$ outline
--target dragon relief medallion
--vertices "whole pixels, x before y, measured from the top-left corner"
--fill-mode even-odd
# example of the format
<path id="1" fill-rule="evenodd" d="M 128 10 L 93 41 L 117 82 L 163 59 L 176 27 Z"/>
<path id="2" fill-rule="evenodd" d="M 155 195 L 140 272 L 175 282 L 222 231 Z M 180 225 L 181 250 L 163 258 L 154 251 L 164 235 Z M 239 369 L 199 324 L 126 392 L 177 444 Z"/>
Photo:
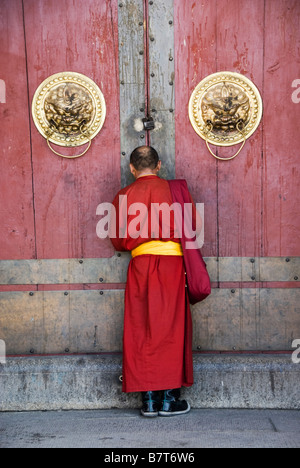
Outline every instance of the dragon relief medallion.
<path id="1" fill-rule="evenodd" d="M 259 92 L 255 85 L 246 77 L 237 73 L 224 71 L 210 75 L 201 81 L 192 93 L 189 104 L 189 115 L 192 126 L 197 134 L 208 143 L 219 146 L 231 146 L 240 143 L 245 143 L 246 139 L 252 135 L 259 125 L 262 115 L 262 100 Z"/>
<path id="2" fill-rule="evenodd" d="M 58 86 L 52 90 L 46 98 L 44 104 L 45 116 L 49 124 L 51 130 L 67 136 L 77 136 L 86 132 L 94 115 L 94 108 L 92 99 L 88 92 L 83 88 L 75 84 L 67 83 Z"/>
<path id="3" fill-rule="evenodd" d="M 50 142 L 60 146 L 75 147 L 91 143 L 91 141 L 100 131 L 104 124 L 106 113 L 106 106 L 104 97 L 101 91 L 94 81 L 84 75 L 74 72 L 65 72 L 50 76 L 39 86 L 35 93 L 32 104 L 32 113 L 35 125 L 40 133 L 48 141 L 48 147 Z"/>
<path id="4" fill-rule="evenodd" d="M 213 86 L 203 98 L 201 105 L 201 111 L 204 122 L 211 124 L 216 131 L 228 133 L 236 130 L 237 126 L 239 124 L 243 127 L 246 125 L 249 119 L 250 101 L 246 94 L 242 89 L 231 84 L 228 84 L 224 83 Z"/>

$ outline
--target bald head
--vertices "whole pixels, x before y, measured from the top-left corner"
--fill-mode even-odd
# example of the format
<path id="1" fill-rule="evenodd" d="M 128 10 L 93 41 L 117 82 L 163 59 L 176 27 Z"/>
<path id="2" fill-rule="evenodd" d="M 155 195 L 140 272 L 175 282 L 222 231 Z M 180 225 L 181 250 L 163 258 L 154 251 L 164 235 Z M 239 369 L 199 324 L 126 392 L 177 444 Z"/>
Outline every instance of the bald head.
<path id="1" fill-rule="evenodd" d="M 130 162 L 135 169 L 140 172 L 146 169 L 150 169 L 153 170 L 157 168 L 159 162 L 159 158 L 158 154 L 155 149 L 149 146 L 142 146 L 135 149 L 131 155 Z"/>

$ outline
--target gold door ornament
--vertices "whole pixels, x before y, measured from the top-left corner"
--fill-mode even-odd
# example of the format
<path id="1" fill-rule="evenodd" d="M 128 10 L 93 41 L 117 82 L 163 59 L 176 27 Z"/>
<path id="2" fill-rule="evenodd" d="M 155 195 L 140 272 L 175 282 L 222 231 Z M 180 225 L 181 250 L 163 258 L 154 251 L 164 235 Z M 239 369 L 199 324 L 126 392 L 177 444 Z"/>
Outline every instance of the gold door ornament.
<path id="1" fill-rule="evenodd" d="M 104 123 L 106 115 L 106 106 L 103 94 L 97 85 L 89 78 L 81 74 L 73 72 L 63 72 L 49 77 L 39 86 L 34 96 L 32 104 L 32 113 L 34 122 L 38 130 L 47 141 L 49 148 L 57 155 L 65 158 L 72 159 L 83 156 L 89 150 L 92 140 L 100 131 Z M 52 148 L 51 143 L 65 147 L 76 147 L 87 144 L 87 148 L 80 154 L 73 156 L 65 156 L 59 153 Z"/>
<path id="2" fill-rule="evenodd" d="M 197 134 L 206 141 L 207 148 L 212 155 L 219 160 L 227 161 L 235 158 L 242 150 L 247 140 L 256 130 L 261 120 L 263 108 L 261 96 L 255 85 L 247 78 L 240 74 L 226 71 L 213 74 L 207 77 L 199 83 L 192 94 L 189 104 L 189 117 L 192 125 Z M 218 146 L 230 146 L 242 143 L 241 147 L 232 157 L 224 158 L 217 156 L 212 150 L 208 144 L 212 144 Z"/>

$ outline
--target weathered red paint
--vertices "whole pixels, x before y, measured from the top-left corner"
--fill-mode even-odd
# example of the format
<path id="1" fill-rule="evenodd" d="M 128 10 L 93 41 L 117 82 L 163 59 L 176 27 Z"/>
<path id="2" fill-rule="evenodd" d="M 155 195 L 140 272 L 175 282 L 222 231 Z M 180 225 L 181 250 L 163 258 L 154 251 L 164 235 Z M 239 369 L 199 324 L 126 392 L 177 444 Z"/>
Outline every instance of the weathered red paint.
<path id="1" fill-rule="evenodd" d="M 265 256 L 299 256 L 300 250 L 300 205 L 299 201 L 300 151 L 300 134 L 299 130 L 300 114 L 300 105 L 292 101 L 292 84 L 294 80 L 300 78 L 300 3 L 296 0 L 275 0 L 266 2 L 264 81 L 265 95 L 264 128 L 263 215 L 263 243 Z"/>
<path id="2" fill-rule="evenodd" d="M 5 54 L 1 53 L 1 79 L 6 79 L 8 86 L 7 106 L 0 105 L 4 123 L 0 125 L 4 135 L 1 181 L 1 237 L 4 241 L 4 247 L 0 254 L 1 259 L 48 258 L 107 257 L 114 253 L 109 241 L 100 241 L 96 235 L 96 208 L 99 203 L 111 200 L 120 187 L 119 95 L 117 2 L 86 0 L 71 1 L 58 3 L 54 0 L 24 0 L 24 25 L 21 0 L 6 0 L 1 3 L 1 17 L 5 23 L 1 29 L 1 45 L 6 45 Z M 93 142 L 91 149 L 83 158 L 76 160 L 65 160 L 54 155 L 49 151 L 46 141 L 37 131 L 31 119 L 31 130 L 29 134 L 29 108 L 35 91 L 41 82 L 52 74 L 70 70 L 82 73 L 90 77 L 98 84 L 105 96 L 107 107 L 107 119 L 101 132 Z M 28 98 L 26 72 L 27 59 L 28 81 L 30 104 Z M 27 56 L 25 57 L 25 36 Z"/>
<path id="3" fill-rule="evenodd" d="M 217 1 L 185 2 L 175 0 L 174 7 L 176 72 L 175 76 L 176 88 L 176 174 L 178 178 L 186 178 L 195 201 L 205 203 L 205 214 L 206 218 L 205 229 L 205 247 L 202 252 L 207 256 L 217 256 L 218 252 L 217 179 L 217 163 L 208 157 L 204 142 L 197 136 L 190 124 L 188 114 L 188 105 L 191 93 L 202 78 L 216 71 L 216 9 Z"/>
<path id="4" fill-rule="evenodd" d="M 176 37 L 176 162 L 177 176 L 187 178 L 196 201 L 205 203 L 205 218 L 206 226 L 204 254 L 208 256 L 296 256 L 300 255 L 299 223 L 299 129 L 300 105 L 292 102 L 292 81 L 299 77 L 300 17 L 300 2 L 291 0 L 232 0 L 189 2 L 175 1 Z M 222 70 L 239 72 L 250 78 L 260 90 L 264 101 L 264 120 L 258 131 L 248 140 L 245 148 L 237 158 L 230 162 L 216 162 L 207 151 L 205 144 L 194 132 L 189 122 L 187 110 L 189 98 L 195 86 L 207 75 Z M 218 148 L 219 154 L 225 155 L 234 154 L 235 148 Z"/>
<path id="5" fill-rule="evenodd" d="M 0 6 L 0 43 L 1 47 L 0 60 L 0 79 L 4 81 L 6 94 L 5 101 L 0 103 L 0 138 L 1 142 L 0 177 L 0 259 L 35 258 L 35 243 L 34 210 L 32 191 L 32 173 L 30 143 L 28 101 L 25 48 L 23 26 L 22 0 L 3 0 Z"/>
<path id="6" fill-rule="evenodd" d="M 91 77 L 101 88 L 107 102 L 107 119 L 101 132 L 93 142 L 91 150 L 81 159 L 70 161 L 55 157 L 48 152 L 44 139 L 32 128 L 32 144 L 34 171 L 37 243 L 37 258 L 103 257 L 112 255 L 113 250 L 109 242 L 100 242 L 96 235 L 96 208 L 99 203 L 112 199 L 120 184 L 119 98 L 118 49 L 117 18 L 117 2 L 106 1 L 82 0 L 74 2 L 61 2 L 58 7 L 56 0 L 41 1 L 25 0 L 25 25 L 27 42 L 30 97 L 32 97 L 38 85 L 48 76 L 54 73 L 67 70 L 77 71 Z"/>

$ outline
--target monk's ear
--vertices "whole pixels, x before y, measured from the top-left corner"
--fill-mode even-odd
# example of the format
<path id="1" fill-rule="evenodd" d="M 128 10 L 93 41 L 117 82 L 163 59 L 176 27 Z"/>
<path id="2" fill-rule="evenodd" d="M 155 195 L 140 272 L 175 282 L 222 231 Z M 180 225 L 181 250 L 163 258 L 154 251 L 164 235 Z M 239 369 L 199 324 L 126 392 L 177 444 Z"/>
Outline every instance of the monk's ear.
<path id="1" fill-rule="evenodd" d="M 159 160 L 157 167 L 155 168 L 159 171 L 160 171 L 162 164 L 161 160 L 160 162 Z"/>
<path id="2" fill-rule="evenodd" d="M 128 165 L 130 166 L 130 170 L 132 174 L 136 177 L 137 170 L 136 172 L 136 170 L 132 164 Z"/>

